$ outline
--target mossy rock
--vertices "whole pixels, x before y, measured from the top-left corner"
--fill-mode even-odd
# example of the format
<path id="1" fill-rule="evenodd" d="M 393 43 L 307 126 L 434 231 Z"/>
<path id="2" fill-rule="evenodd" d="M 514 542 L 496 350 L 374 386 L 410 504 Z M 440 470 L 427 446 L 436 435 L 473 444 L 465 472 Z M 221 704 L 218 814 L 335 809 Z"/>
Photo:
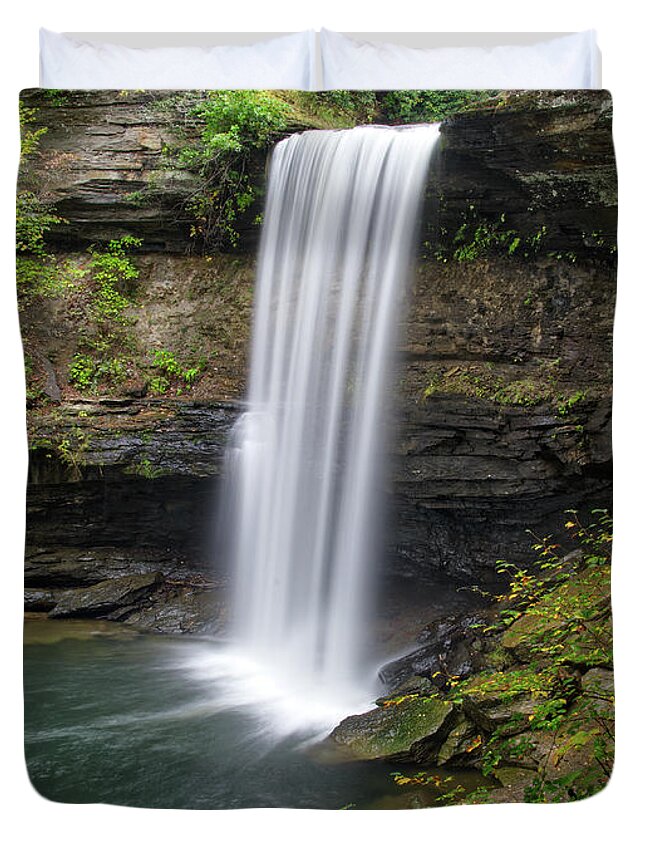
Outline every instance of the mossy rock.
<path id="1" fill-rule="evenodd" d="M 481 754 L 482 739 L 472 722 L 462 716 L 459 722 L 453 727 L 439 751 L 436 759 L 439 766 L 447 764 L 457 764 L 461 766 L 477 762 Z"/>
<path id="2" fill-rule="evenodd" d="M 537 634 L 564 627 L 564 620 L 555 619 L 548 619 L 541 615 L 530 613 L 526 613 L 520 617 L 508 628 L 503 633 L 500 640 L 500 646 L 517 660 L 523 662 L 528 662 L 535 659 L 535 652 L 533 648 Z"/>
<path id="3" fill-rule="evenodd" d="M 543 700 L 532 688 L 533 677 L 527 677 L 527 670 L 520 669 L 497 673 L 483 673 L 469 680 L 464 686 L 463 709 L 467 717 L 482 731 L 492 733 L 502 724 L 509 734 L 522 731 L 527 728 L 537 707 Z"/>
<path id="4" fill-rule="evenodd" d="M 342 748 L 347 756 L 356 759 L 390 759 L 420 761 L 434 758 L 450 729 L 457 713 L 452 703 L 433 697 L 412 696 L 389 700 L 364 714 L 352 716 L 342 721 L 330 735 L 330 740 Z"/>

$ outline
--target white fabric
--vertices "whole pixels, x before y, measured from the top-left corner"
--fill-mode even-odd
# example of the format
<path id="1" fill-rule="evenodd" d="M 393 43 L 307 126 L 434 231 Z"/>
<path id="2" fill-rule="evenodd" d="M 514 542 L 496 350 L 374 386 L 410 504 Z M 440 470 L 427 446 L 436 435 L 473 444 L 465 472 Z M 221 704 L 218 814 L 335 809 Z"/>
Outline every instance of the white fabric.
<path id="1" fill-rule="evenodd" d="M 112 44 L 81 42 L 57 33 L 40 29 L 40 85 L 45 88 L 84 89 L 312 89 L 315 81 L 315 32 L 311 30 L 274 38 L 251 45 L 238 46 L 133 48 Z"/>
<path id="2" fill-rule="evenodd" d="M 499 46 L 491 48 L 443 48 L 421 49 L 386 43 L 381 44 L 359 41 L 323 28 L 321 35 L 322 89 L 567 89 L 598 88 L 601 83 L 595 32 L 591 31 L 556 38 L 528 46 Z"/>

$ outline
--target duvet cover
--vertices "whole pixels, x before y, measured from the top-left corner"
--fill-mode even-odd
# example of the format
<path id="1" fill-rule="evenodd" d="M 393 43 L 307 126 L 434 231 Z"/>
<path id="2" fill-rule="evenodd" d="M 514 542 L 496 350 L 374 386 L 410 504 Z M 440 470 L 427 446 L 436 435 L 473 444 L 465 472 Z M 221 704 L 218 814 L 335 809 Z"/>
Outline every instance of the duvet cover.
<path id="1" fill-rule="evenodd" d="M 58 802 L 192 809 L 246 808 L 399 809 L 486 802 L 558 802 L 582 799 L 605 787 L 613 762 L 613 685 L 611 605 L 611 340 L 616 284 L 616 180 L 609 94 L 605 91 L 102 91 L 35 89 L 20 94 L 21 154 L 17 198 L 17 294 L 25 361 L 29 465 L 25 570 L 25 752 L 30 779 L 41 795 Z"/>

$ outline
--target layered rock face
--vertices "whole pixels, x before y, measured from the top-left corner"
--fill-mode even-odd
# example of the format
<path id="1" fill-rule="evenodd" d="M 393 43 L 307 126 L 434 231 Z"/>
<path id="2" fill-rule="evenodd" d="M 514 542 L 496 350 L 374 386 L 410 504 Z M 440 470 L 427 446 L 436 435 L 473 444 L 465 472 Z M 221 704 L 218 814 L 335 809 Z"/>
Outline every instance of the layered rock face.
<path id="1" fill-rule="evenodd" d="M 607 506 L 611 498 L 611 339 L 615 290 L 616 181 L 611 136 L 611 102 L 606 92 L 507 95 L 492 106 L 459 115 L 443 124 L 440 163 L 430 176 L 420 259 L 401 341 L 392 465 L 393 510 L 388 569 L 427 578 L 491 579 L 495 574 L 495 559 L 528 559 L 532 549 L 527 527 L 541 535 L 557 528 L 563 508 Z M 62 404 L 35 409 L 30 415 L 31 464 L 28 503 L 28 549 L 107 547 L 175 548 L 204 568 L 204 530 L 209 531 L 225 445 L 243 392 L 250 324 L 250 298 L 257 225 L 245 231 L 237 256 L 186 257 L 192 241 L 183 203 L 194 189 L 196 176 L 169 168 L 164 153 L 187 118 L 166 104 L 163 93 L 73 93 L 57 106 L 36 92 L 26 98 L 49 130 L 42 138 L 40 159 L 31 166 L 65 221 L 51 232 L 51 247 L 61 260 L 95 242 L 130 233 L 142 239 L 134 313 L 137 344 L 143 354 L 153 346 L 214 354 L 193 390 L 174 400 L 153 400 L 143 387 L 139 397 L 83 400 L 67 382 L 67 365 L 74 348 L 74 320 L 55 299 L 30 307 L 21 320 L 29 340 L 46 363 Z M 468 241 L 483 243 L 458 261 L 453 253 Z"/>
<path id="2" fill-rule="evenodd" d="M 427 216 L 426 225 L 429 234 L 438 234 L 442 229 L 461 224 L 471 207 L 494 220 L 502 218 L 523 234 L 534 234 L 545 227 L 545 239 L 552 250 L 575 253 L 576 257 L 607 258 L 615 247 L 617 214 L 617 181 L 611 129 L 612 121 L 612 103 L 610 93 L 602 91 L 576 91 L 572 92 L 506 92 L 490 108 L 461 113 L 445 121 L 442 126 L 443 144 L 430 183 L 439 215 L 433 220 Z"/>
<path id="3" fill-rule="evenodd" d="M 549 259 L 524 265 L 512 260 L 478 260 L 467 264 L 426 264 L 420 269 L 412 299 L 401 375 L 399 443 L 393 462 L 398 529 L 394 547 L 401 570 L 478 577 L 494 575 L 496 559 L 525 559 L 532 543 L 527 528 L 542 536 L 562 528 L 562 511 L 572 507 L 608 507 L 611 500 L 611 343 L 614 296 L 614 269 L 590 262 L 569 263 Z"/>

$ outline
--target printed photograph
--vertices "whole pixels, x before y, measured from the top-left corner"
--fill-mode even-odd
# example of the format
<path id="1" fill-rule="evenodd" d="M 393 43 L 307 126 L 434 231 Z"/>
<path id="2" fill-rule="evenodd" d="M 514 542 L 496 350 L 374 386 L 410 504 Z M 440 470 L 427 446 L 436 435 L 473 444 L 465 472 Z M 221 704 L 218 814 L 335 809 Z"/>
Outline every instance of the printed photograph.
<path id="1" fill-rule="evenodd" d="M 614 716 L 611 598 L 612 490 L 612 348 L 617 266 L 617 188 L 610 93 L 602 90 L 209 91 L 29 89 L 20 95 L 21 150 L 17 192 L 16 277 L 25 367 L 29 467 L 26 507 L 24 659 L 25 761 L 33 788 L 50 801 L 167 809 L 411 809 L 487 803 L 554 803 L 585 799 L 605 788 L 614 764 Z"/>

